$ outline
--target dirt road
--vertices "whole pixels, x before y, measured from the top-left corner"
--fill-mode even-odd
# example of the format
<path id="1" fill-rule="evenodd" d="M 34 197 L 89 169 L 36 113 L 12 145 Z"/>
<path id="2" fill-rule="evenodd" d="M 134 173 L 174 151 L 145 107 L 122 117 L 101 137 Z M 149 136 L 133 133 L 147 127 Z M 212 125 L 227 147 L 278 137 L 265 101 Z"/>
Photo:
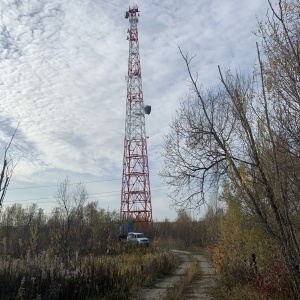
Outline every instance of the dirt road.
<path id="1" fill-rule="evenodd" d="M 208 258 L 202 255 L 194 255 L 189 252 L 176 250 L 172 250 L 175 254 L 179 256 L 181 263 L 172 275 L 163 279 L 159 280 L 155 283 L 153 287 L 149 288 L 144 288 L 138 291 L 136 300 L 163 300 L 166 295 L 167 289 L 175 285 L 179 282 L 186 271 L 192 264 L 192 257 L 197 259 L 202 272 L 202 275 L 195 279 L 188 288 L 182 298 L 186 300 L 194 300 L 199 299 L 204 300 L 210 300 L 212 299 L 209 293 L 212 288 L 216 282 L 216 278 L 214 270 L 209 261 Z"/>
<path id="2" fill-rule="evenodd" d="M 210 292 L 215 285 L 216 283 L 216 278 L 215 271 L 212 266 L 208 258 L 202 255 L 192 255 L 198 260 L 202 273 L 203 274 L 199 276 L 193 281 L 184 294 L 182 298 L 186 300 L 210 300 L 214 299 L 210 296 Z"/>

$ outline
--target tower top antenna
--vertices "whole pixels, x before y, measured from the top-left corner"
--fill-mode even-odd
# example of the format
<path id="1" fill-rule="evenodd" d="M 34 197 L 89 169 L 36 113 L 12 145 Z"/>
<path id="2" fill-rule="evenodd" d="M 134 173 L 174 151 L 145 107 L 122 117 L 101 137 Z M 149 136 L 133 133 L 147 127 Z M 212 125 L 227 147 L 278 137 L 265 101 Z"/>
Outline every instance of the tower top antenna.
<path id="1" fill-rule="evenodd" d="M 140 11 L 139 12 L 138 7 L 139 6 L 135 5 L 131 7 L 129 5 L 129 10 L 125 12 L 125 18 L 134 17 L 138 16 L 139 18 L 140 14 L 139 15 Z"/>

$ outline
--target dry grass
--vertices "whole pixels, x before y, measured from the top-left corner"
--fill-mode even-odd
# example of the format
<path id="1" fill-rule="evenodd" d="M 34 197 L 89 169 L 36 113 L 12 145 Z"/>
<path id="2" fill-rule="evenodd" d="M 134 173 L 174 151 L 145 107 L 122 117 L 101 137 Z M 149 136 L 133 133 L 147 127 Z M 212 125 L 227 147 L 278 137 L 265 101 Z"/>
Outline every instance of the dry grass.
<path id="1" fill-rule="evenodd" d="M 272 299 L 273 300 L 288 300 L 292 299 L 289 296 L 281 295 L 276 294 L 271 296 L 260 292 L 255 291 L 252 287 L 246 284 L 239 284 L 230 289 L 224 286 L 220 285 L 215 289 L 213 295 L 214 299 L 231 300 L 268 300 Z"/>
<path id="2" fill-rule="evenodd" d="M 232 265 L 222 270 L 219 282 L 214 292 L 214 296 L 216 299 L 233 300 L 250 300 L 254 299 L 261 300 L 288 300 L 293 298 L 290 293 L 291 287 L 288 278 L 287 269 L 274 265 L 264 269 L 259 272 L 255 273 L 249 271 L 249 267 L 240 264 Z"/>
<path id="3" fill-rule="evenodd" d="M 114 254 L 98 257 L 91 256 L 81 257 L 75 257 L 66 261 L 57 256 L 51 257 L 45 252 L 37 255 L 32 255 L 29 251 L 24 259 L 13 259 L 8 256 L 0 259 L 0 299 L 18 299 L 22 300 L 39 299 L 47 300 L 64 299 L 128 299 L 137 285 L 145 285 L 149 284 L 156 278 L 171 271 L 174 267 L 176 261 L 173 254 L 162 250 L 154 249 L 147 249 L 136 247 L 129 252 Z"/>

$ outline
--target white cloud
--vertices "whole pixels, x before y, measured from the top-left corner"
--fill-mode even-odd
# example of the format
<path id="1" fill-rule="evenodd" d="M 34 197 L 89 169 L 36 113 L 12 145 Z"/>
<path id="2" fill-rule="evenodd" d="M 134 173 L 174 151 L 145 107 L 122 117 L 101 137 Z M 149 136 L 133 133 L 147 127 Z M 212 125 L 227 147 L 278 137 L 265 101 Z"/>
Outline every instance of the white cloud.
<path id="1" fill-rule="evenodd" d="M 129 25 L 123 14 L 129 6 L 118 1 L 44 0 L 8 0 L 0 2 L 0 93 L 1 101 L 0 116 L 5 125 L 0 132 L 0 141 L 6 141 L 14 124 L 21 120 L 20 130 L 15 142 L 15 151 L 22 152 L 22 158 L 14 174 L 12 186 L 56 183 L 70 173 L 74 179 L 87 181 L 121 177 L 122 167 L 126 91 L 125 77 L 127 73 L 128 45 L 126 41 L 126 31 Z M 249 69 L 255 60 L 255 38 L 251 33 L 255 28 L 255 15 L 264 16 L 267 6 L 259 1 L 218 0 L 210 1 L 155 1 L 150 2 L 138 1 L 141 14 L 139 25 L 140 52 L 142 67 L 144 102 L 152 106 L 152 113 L 146 120 L 149 161 L 155 173 L 155 185 L 162 184 L 156 173 L 161 164 L 160 154 L 163 144 L 162 135 L 168 131 L 168 127 L 180 99 L 188 93 L 187 73 L 178 51 L 178 45 L 185 51 L 196 53 L 194 70 L 199 72 L 200 79 L 205 85 L 217 83 L 217 66 Z M 165 189 L 153 196 L 153 211 L 169 214 L 169 205 Z M 102 183 L 92 189 L 96 191 L 108 189 L 121 191 L 120 180 L 109 185 Z M 112 208 L 119 209 L 120 197 L 110 201 Z M 32 189 L 25 189 L 22 194 L 25 199 L 31 198 Z M 8 201 L 15 197 L 12 189 L 8 194 Z"/>

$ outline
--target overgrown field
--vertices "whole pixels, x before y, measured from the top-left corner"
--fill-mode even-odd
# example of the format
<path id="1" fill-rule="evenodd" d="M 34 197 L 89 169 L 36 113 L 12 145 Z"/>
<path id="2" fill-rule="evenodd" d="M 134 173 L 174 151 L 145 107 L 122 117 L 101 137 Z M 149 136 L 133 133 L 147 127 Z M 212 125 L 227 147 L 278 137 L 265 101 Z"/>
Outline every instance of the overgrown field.
<path id="1" fill-rule="evenodd" d="M 52 300 L 59 299 L 128 299 L 134 290 L 139 286 L 149 285 L 155 278 L 169 273 L 174 267 L 176 263 L 175 257 L 169 252 L 153 248 L 129 247 L 126 245 L 122 248 L 118 249 L 118 253 L 113 255 L 91 256 L 80 257 L 76 255 L 70 259 L 66 260 L 58 256 L 51 256 L 46 252 L 34 255 L 29 252 L 21 259 L 12 258 L 8 256 L 0 258 L 0 299 L 6 300 L 13 299 L 21 299 L 25 300 L 34 299 Z"/>

